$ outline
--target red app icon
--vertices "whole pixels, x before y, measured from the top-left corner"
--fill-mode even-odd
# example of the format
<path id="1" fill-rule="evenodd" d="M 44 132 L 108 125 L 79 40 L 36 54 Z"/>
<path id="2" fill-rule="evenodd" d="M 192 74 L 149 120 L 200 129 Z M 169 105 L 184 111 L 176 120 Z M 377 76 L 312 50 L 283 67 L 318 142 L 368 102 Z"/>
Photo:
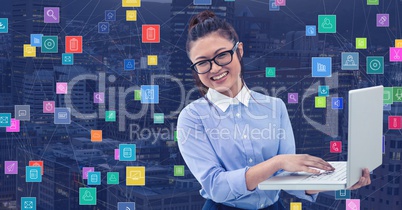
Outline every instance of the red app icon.
<path id="1" fill-rule="evenodd" d="M 148 25 L 144 24 L 146 25 L 142 25 L 142 43 L 160 43 L 160 25 Z"/>
<path id="2" fill-rule="evenodd" d="M 29 166 L 40 166 L 41 168 L 41 174 L 43 175 L 44 172 L 43 161 L 29 161 Z"/>
<path id="3" fill-rule="evenodd" d="M 402 116 L 389 116 L 388 119 L 388 129 L 402 129 L 402 126 L 401 122 L 402 120 Z"/>
<path id="4" fill-rule="evenodd" d="M 342 141 L 331 141 L 330 144 L 330 152 L 333 153 L 341 153 L 342 151 Z"/>
<path id="5" fill-rule="evenodd" d="M 66 36 L 65 39 L 65 45 L 66 47 L 65 52 L 68 53 L 82 53 L 82 36 Z"/>

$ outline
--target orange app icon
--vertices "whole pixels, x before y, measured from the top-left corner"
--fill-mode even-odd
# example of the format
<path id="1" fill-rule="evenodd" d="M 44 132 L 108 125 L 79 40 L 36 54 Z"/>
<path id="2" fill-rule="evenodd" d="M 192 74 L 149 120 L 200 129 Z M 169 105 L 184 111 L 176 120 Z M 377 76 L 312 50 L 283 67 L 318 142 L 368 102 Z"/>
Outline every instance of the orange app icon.
<path id="1" fill-rule="evenodd" d="M 65 39 L 65 52 L 68 53 L 82 53 L 82 36 L 66 36 Z"/>
<path id="2" fill-rule="evenodd" d="M 41 173 L 43 176 L 44 172 L 44 168 L 43 161 L 29 161 L 29 166 L 40 166 L 41 168 Z"/>
<path id="3" fill-rule="evenodd" d="M 148 25 L 144 24 L 146 25 L 142 25 L 142 43 L 160 43 L 160 25 Z"/>
<path id="4" fill-rule="evenodd" d="M 91 141 L 94 142 L 101 142 L 102 140 L 102 130 L 91 130 Z"/>

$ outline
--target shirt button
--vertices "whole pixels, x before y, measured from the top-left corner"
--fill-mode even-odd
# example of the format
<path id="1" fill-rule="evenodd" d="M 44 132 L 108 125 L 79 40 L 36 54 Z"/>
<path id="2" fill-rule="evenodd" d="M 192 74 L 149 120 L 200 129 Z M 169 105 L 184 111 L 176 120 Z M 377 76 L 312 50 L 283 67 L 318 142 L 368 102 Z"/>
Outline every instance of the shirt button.
<path id="1" fill-rule="evenodd" d="M 251 157 L 249 160 L 250 163 L 254 161 L 253 160 Z"/>
<path id="2" fill-rule="evenodd" d="M 240 113 L 238 113 L 237 112 L 236 117 L 240 118 Z"/>
<path id="3" fill-rule="evenodd" d="M 246 139 L 247 137 L 247 135 L 243 135 L 243 139 Z"/>
<path id="4" fill-rule="evenodd" d="M 261 203 L 260 208 L 263 208 L 264 206 L 264 204 L 262 204 Z"/>

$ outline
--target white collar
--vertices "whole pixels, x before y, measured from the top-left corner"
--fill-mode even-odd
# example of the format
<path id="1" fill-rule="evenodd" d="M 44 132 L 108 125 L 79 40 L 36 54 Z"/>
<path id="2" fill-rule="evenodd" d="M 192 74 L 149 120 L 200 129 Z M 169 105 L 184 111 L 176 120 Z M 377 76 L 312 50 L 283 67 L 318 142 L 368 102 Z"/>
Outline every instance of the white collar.
<path id="1" fill-rule="evenodd" d="M 224 112 L 226 111 L 230 104 L 237 104 L 240 102 L 246 106 L 247 108 L 248 106 L 250 97 L 250 91 L 245 84 L 239 93 L 233 98 L 231 98 L 209 87 L 206 97 L 219 108 Z"/>

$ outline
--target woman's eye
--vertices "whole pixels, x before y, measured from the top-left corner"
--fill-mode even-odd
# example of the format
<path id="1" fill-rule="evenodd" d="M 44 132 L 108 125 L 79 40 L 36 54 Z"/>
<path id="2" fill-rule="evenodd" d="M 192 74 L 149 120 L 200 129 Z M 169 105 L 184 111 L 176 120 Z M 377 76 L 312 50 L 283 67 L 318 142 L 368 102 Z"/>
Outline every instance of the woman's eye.
<path id="1" fill-rule="evenodd" d="M 225 53 L 220 54 L 216 57 L 219 59 L 225 58 L 225 57 L 229 54 L 225 52 Z"/>
<path id="2" fill-rule="evenodd" d="M 207 65 L 208 62 L 204 61 L 197 63 L 197 66 L 203 66 Z"/>

